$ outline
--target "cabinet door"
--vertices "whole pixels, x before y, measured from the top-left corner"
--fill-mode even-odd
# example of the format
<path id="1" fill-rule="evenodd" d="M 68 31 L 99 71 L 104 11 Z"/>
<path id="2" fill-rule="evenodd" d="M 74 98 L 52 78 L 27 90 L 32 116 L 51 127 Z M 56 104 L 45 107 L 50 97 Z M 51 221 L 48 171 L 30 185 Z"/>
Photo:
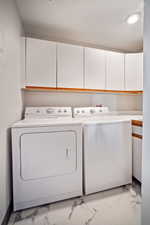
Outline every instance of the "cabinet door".
<path id="1" fill-rule="evenodd" d="M 135 137 L 133 137 L 133 176 L 138 180 L 141 182 L 142 165 L 142 140 Z"/>
<path id="2" fill-rule="evenodd" d="M 21 80 L 21 88 L 25 88 L 26 84 L 26 75 L 25 73 L 26 69 L 26 64 L 25 66 L 26 59 L 25 57 L 26 53 L 25 55 L 26 49 L 26 39 L 27 38 L 23 37 L 21 39 L 21 55 L 20 66 Z"/>
<path id="3" fill-rule="evenodd" d="M 124 90 L 124 54 L 113 52 L 108 52 L 107 55 L 107 85 L 107 89 L 114 90 Z"/>
<path id="4" fill-rule="evenodd" d="M 142 53 L 138 54 L 140 53 L 136 54 L 127 54 L 125 57 L 125 84 L 126 90 L 142 90 L 143 88 L 143 55 Z"/>
<path id="5" fill-rule="evenodd" d="M 57 85 L 58 87 L 71 88 L 83 88 L 83 49 L 82 47 L 66 44 L 61 44 L 60 42 L 57 46 Z"/>
<path id="6" fill-rule="evenodd" d="M 143 90 L 143 73 L 144 75 L 143 66 L 143 59 L 144 61 L 143 57 L 143 53 L 139 53 L 139 66 L 138 81 L 138 90 Z"/>
<path id="7" fill-rule="evenodd" d="M 26 85 L 33 86 L 41 86 L 56 87 L 56 44 L 53 42 L 51 42 L 43 40 L 27 38 L 26 45 Z"/>
<path id="8" fill-rule="evenodd" d="M 105 89 L 106 81 L 106 51 L 96 49 L 86 48 L 85 49 L 85 88 L 90 89 Z"/>

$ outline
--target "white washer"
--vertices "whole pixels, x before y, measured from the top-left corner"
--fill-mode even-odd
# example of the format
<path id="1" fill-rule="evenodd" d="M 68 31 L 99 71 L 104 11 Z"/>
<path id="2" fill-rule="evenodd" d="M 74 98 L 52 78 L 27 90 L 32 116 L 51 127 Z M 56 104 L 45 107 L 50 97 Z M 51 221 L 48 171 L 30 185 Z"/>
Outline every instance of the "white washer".
<path id="1" fill-rule="evenodd" d="M 13 175 L 13 191 L 14 211 L 18 210 L 66 199 L 82 195 L 82 124 L 72 119 L 72 111 L 70 107 L 66 108 L 46 107 L 40 107 L 38 108 L 27 108 L 25 114 L 25 119 L 14 124 L 12 128 L 12 141 Z"/>
<path id="2" fill-rule="evenodd" d="M 84 188 L 85 194 L 88 194 L 105 190 L 124 185 L 132 183 L 132 132 L 131 123 L 130 119 L 126 119 L 120 116 L 113 116 L 108 112 L 108 108 L 104 107 L 92 107 L 87 108 L 74 108 L 74 117 L 82 120 L 83 125 L 84 149 Z"/>

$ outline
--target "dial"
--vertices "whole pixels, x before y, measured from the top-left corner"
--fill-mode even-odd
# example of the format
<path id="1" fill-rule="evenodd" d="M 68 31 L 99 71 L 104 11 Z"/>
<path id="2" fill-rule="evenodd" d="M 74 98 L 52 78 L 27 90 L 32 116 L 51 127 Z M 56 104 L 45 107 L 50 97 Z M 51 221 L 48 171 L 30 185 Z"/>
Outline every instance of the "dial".
<path id="1" fill-rule="evenodd" d="M 50 114 L 54 113 L 54 110 L 49 108 L 49 110 L 48 108 L 46 112 L 48 113 L 46 114 Z"/>
<path id="2" fill-rule="evenodd" d="M 95 110 L 91 109 L 90 112 L 91 114 L 95 113 Z"/>

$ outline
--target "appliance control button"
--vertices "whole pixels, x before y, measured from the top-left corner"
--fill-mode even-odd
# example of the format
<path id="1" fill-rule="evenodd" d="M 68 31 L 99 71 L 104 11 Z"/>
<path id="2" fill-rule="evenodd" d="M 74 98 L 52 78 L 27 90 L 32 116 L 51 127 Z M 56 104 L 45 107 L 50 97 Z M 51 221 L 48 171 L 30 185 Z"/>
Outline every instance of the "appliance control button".
<path id="1" fill-rule="evenodd" d="M 47 114 L 51 114 L 55 112 L 54 111 L 53 109 L 47 109 L 46 113 L 47 111 Z"/>
<path id="2" fill-rule="evenodd" d="M 95 113 L 95 110 L 91 109 L 90 112 L 91 114 Z"/>
<path id="3" fill-rule="evenodd" d="M 82 113 L 85 113 L 84 109 L 83 111 L 82 109 Z"/>
<path id="4" fill-rule="evenodd" d="M 68 111 L 65 109 L 64 112 L 65 113 Z"/>
<path id="5" fill-rule="evenodd" d="M 77 109 L 77 113 L 80 113 L 79 109 L 78 111 Z"/>

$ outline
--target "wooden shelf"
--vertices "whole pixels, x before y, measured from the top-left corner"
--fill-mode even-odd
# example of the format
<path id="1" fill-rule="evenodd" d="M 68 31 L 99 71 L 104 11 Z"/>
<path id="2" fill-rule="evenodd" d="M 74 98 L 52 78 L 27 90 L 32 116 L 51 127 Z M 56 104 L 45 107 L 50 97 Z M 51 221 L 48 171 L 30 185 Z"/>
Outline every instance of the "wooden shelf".
<path id="1" fill-rule="evenodd" d="M 91 93 L 106 93 L 123 94 L 143 94 L 143 91 L 136 91 L 138 90 L 133 91 L 129 91 L 125 90 L 126 91 L 118 90 L 111 90 L 95 89 L 88 89 L 72 88 L 66 88 L 58 87 L 60 88 L 49 87 L 45 87 L 31 86 L 27 86 L 22 90 L 29 91 L 56 91 L 61 92 L 59 91 L 68 92 L 77 92 L 88 93 L 86 92 Z"/>

